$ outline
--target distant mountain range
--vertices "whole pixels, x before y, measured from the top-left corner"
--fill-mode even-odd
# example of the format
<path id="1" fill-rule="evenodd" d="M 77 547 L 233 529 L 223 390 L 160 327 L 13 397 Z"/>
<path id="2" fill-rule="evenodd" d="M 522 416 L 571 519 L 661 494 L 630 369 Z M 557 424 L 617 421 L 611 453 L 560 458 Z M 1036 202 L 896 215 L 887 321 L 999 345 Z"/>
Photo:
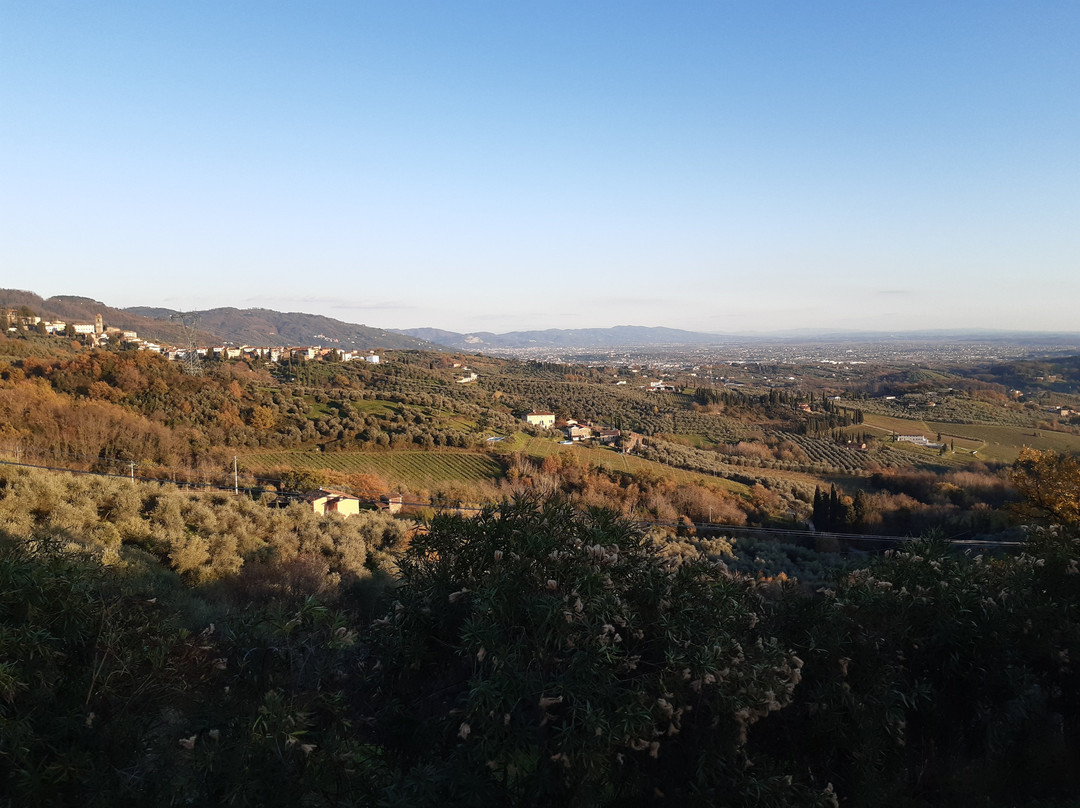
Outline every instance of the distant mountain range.
<path id="1" fill-rule="evenodd" d="M 734 334 L 709 333 L 659 327 L 617 326 L 609 328 L 555 329 L 501 333 L 481 332 L 461 333 L 431 328 L 402 329 L 398 332 L 461 351 L 492 352 L 530 348 L 570 349 L 659 348 L 667 346 L 776 344 L 899 343 L 940 342 L 1053 346 L 1071 347 L 1080 345 L 1080 332 L 1030 332 L 963 329 L 944 329 L 898 332 L 839 331 L 832 329 L 803 329 L 764 333 Z"/>
<path id="2" fill-rule="evenodd" d="M 604 348 L 704 344 L 718 344 L 726 338 L 721 335 L 660 327 L 616 326 L 607 328 L 555 329 L 528 331 L 517 331 L 500 334 L 485 332 L 460 333 L 430 328 L 403 329 L 396 332 L 460 350 L 477 351 L 517 348 Z"/>
<path id="3" fill-rule="evenodd" d="M 621 326 L 606 328 L 550 329 L 502 333 L 482 332 L 461 333 L 433 328 L 394 329 L 385 330 L 306 313 L 224 307 L 197 312 L 199 344 L 270 345 L 322 345 L 358 350 L 454 350 L 479 353 L 531 348 L 547 349 L 601 349 L 768 343 L 815 344 L 850 342 L 898 343 L 902 342 L 1007 343 L 1017 345 L 1059 346 L 1071 349 L 1080 345 L 1080 333 L 1022 332 L 964 329 L 899 332 L 864 332 L 812 329 L 756 334 L 717 334 L 661 327 Z M 0 308 L 15 308 L 25 305 L 44 319 L 91 323 L 99 312 L 108 326 L 137 331 L 141 337 L 169 344 L 183 344 L 183 328 L 174 318 L 179 312 L 168 308 L 140 306 L 120 309 L 87 297 L 61 295 L 45 299 L 32 292 L 0 288 Z"/>

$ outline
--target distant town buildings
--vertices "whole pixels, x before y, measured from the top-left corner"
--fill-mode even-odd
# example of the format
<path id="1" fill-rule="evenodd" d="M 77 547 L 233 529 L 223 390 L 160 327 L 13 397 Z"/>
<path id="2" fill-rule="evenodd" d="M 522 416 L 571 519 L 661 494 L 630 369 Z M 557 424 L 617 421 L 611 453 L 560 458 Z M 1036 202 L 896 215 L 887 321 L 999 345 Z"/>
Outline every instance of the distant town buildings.
<path id="1" fill-rule="evenodd" d="M 32 329 L 47 335 L 76 337 L 89 344 L 101 345 L 119 342 L 124 343 L 137 342 L 137 332 L 113 327 L 106 327 L 101 314 L 96 314 L 93 323 L 70 323 L 63 321 L 48 321 L 30 313 L 23 309 L 7 309 L 2 312 L 3 330 L 10 332 L 18 331 L 19 328 Z"/>

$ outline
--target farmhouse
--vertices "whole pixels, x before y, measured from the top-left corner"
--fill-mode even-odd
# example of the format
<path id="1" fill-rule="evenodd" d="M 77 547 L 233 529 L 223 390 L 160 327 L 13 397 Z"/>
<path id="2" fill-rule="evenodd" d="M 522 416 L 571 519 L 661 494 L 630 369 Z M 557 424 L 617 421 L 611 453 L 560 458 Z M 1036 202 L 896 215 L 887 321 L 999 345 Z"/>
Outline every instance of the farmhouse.
<path id="1" fill-rule="evenodd" d="M 589 438 L 593 436 L 593 430 L 587 425 L 575 423 L 568 423 L 562 430 L 571 441 L 578 441 Z"/>
<path id="2" fill-rule="evenodd" d="M 616 442 L 621 436 L 621 431 L 617 429 L 605 428 L 600 428 L 597 433 L 597 437 L 602 444 L 611 444 Z"/>
<path id="3" fill-rule="evenodd" d="M 524 420 L 529 424 L 546 428 L 550 428 L 554 427 L 556 418 L 555 413 L 548 411 L 533 411 L 528 413 L 524 416 Z"/>
<path id="4" fill-rule="evenodd" d="M 924 446 L 930 448 L 941 448 L 944 444 L 931 441 L 923 435 L 897 435 L 895 439 L 899 442 L 906 442 L 915 445 Z"/>
<path id="5" fill-rule="evenodd" d="M 306 493 L 302 496 L 302 501 L 309 505 L 316 514 L 337 513 L 345 517 L 358 514 L 360 509 L 360 500 L 356 497 L 343 492 L 320 488 Z"/>
<path id="6" fill-rule="evenodd" d="M 385 494 L 380 496 L 376 504 L 377 508 L 381 510 L 385 510 L 392 514 L 395 514 L 401 511 L 403 506 L 403 498 L 399 495 L 389 495 Z"/>

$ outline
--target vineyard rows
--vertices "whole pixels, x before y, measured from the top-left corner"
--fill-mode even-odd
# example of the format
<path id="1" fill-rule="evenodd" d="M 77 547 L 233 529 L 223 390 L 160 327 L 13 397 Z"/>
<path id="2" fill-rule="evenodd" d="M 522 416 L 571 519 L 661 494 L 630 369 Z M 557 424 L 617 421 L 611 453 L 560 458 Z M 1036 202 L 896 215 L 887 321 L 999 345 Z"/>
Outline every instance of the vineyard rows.
<path id="1" fill-rule="evenodd" d="M 811 463 L 847 470 L 853 470 L 865 467 L 869 460 L 868 454 L 860 450 L 839 445 L 832 440 L 788 433 L 783 433 L 784 439 L 794 443 L 807 454 Z"/>

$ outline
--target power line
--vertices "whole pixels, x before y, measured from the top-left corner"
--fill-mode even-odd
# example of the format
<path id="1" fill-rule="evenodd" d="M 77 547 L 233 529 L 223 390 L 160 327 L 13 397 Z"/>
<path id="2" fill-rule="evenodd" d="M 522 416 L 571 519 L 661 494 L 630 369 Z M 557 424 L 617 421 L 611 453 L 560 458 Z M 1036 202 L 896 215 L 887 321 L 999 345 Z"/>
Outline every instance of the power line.
<path id="1" fill-rule="evenodd" d="M 197 327 L 199 320 L 199 312 L 175 312 L 169 318 L 180 325 L 185 349 L 183 359 L 183 369 L 186 374 L 192 376 L 202 376 L 203 370 L 197 346 Z"/>

